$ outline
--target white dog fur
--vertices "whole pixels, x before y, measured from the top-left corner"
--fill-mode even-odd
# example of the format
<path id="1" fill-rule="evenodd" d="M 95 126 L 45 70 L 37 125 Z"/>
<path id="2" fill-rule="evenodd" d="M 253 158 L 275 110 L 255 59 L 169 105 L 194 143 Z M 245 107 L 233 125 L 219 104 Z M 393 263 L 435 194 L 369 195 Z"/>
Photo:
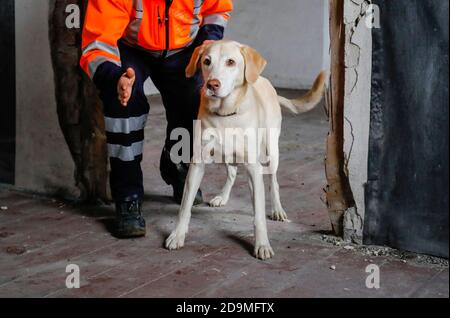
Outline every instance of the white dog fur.
<path id="1" fill-rule="evenodd" d="M 291 100 L 278 96 L 276 91 L 269 81 L 260 75 L 265 68 L 266 62 L 262 56 L 252 48 L 236 42 L 223 40 L 207 44 L 196 49 L 186 70 L 186 77 L 193 77 L 200 68 L 202 73 L 205 85 L 202 91 L 201 104 L 198 118 L 201 122 L 201 130 L 212 128 L 222 133 L 225 128 L 257 129 L 262 128 L 274 128 L 280 130 L 282 119 L 281 109 L 280 105 L 295 113 L 302 113 L 313 109 L 320 101 L 322 97 L 326 79 L 326 72 L 321 72 L 317 78 L 312 89 L 305 95 L 295 100 Z M 273 257 L 274 252 L 270 244 L 267 231 L 265 205 L 265 195 L 262 168 L 261 162 L 252 163 L 244 162 L 247 171 L 255 216 L 255 241 L 254 256 L 264 260 Z M 195 195 L 199 188 L 204 175 L 205 163 L 191 163 L 185 186 L 183 197 L 176 226 L 166 241 L 166 247 L 171 250 L 182 248 L 187 234 Z M 262 150 L 269 159 L 274 171 L 271 175 L 271 183 L 270 187 L 272 208 L 272 219 L 280 221 L 288 221 L 287 215 L 281 204 L 276 173 L 279 161 L 279 151 L 278 146 L 269 148 L 263 139 L 258 148 Z M 211 206 L 216 207 L 225 205 L 230 197 L 230 192 L 236 177 L 238 167 L 234 164 L 227 164 L 228 179 L 221 193 L 210 201 Z M 247 153 L 239 153 L 227 154 L 223 143 L 213 148 L 223 150 L 222 156 L 231 155 L 241 159 L 248 158 Z M 258 155 L 262 155 L 261 150 Z"/>

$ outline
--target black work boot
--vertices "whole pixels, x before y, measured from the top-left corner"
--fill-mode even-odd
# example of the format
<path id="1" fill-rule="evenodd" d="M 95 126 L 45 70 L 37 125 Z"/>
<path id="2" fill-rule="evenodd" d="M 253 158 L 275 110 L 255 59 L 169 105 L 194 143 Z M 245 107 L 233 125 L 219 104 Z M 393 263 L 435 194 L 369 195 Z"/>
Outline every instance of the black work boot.
<path id="1" fill-rule="evenodd" d="M 136 197 L 138 196 L 132 196 L 120 202 L 116 202 L 116 220 L 115 235 L 120 238 L 129 238 L 145 236 L 146 232 L 146 225 L 145 220 L 142 216 L 141 211 L 142 204 L 141 200 Z"/>
<path id="2" fill-rule="evenodd" d="M 181 163 L 177 164 L 173 163 L 170 157 L 170 152 L 164 148 L 162 152 L 160 163 L 160 169 L 161 175 L 163 179 L 167 184 L 172 186 L 173 190 L 173 198 L 176 203 L 181 204 L 184 188 L 185 183 L 189 168 L 189 164 Z M 202 192 L 200 188 L 197 193 L 194 201 L 194 205 L 198 205 L 203 203 Z"/>

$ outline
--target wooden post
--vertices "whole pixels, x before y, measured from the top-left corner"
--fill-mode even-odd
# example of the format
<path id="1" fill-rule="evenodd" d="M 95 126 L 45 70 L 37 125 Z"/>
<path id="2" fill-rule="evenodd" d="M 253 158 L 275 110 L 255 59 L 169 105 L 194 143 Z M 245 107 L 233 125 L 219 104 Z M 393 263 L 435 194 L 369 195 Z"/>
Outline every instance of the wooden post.
<path id="1" fill-rule="evenodd" d="M 91 81 L 82 71 L 79 66 L 79 62 L 81 54 L 81 28 L 69 29 L 66 25 L 66 19 L 68 15 L 66 11 L 67 6 L 73 4 L 77 5 L 81 11 L 80 19 L 82 20 L 86 6 L 88 0 L 50 0 L 49 32 L 52 62 L 54 71 L 55 91 L 59 123 L 75 164 L 75 182 L 81 193 L 80 199 L 84 201 L 110 200 L 108 180 L 108 164 L 106 146 L 106 139 L 104 131 L 104 121 L 101 102 L 96 89 Z"/>
<path id="2" fill-rule="evenodd" d="M 345 171 L 345 161 L 343 149 L 344 123 L 345 70 L 345 36 L 344 13 L 344 0 L 330 0 L 329 4 L 330 12 L 331 63 L 330 84 L 327 90 L 327 110 L 329 118 L 330 127 L 327 139 L 327 152 L 325 162 L 326 176 L 327 180 L 326 195 L 329 214 L 334 233 L 340 236 L 343 234 L 343 219 L 345 211 L 353 204 L 353 199 L 349 183 Z"/>

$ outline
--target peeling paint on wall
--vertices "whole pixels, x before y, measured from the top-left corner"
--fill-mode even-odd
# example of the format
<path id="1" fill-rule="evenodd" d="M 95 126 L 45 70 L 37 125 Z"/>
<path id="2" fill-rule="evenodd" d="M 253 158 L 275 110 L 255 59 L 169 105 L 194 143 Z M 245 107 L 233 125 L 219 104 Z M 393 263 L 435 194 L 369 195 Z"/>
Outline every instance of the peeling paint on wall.
<path id="1" fill-rule="evenodd" d="M 348 178 L 356 206 L 347 209 L 344 215 L 344 239 L 353 241 L 357 243 L 362 243 L 363 223 L 365 210 L 364 189 L 367 179 L 368 145 L 369 138 L 370 116 L 371 71 L 372 59 L 372 30 L 368 28 L 365 22 L 371 1 L 365 0 L 344 0 L 345 46 L 345 73 L 344 122 L 344 144 L 345 172 Z"/>

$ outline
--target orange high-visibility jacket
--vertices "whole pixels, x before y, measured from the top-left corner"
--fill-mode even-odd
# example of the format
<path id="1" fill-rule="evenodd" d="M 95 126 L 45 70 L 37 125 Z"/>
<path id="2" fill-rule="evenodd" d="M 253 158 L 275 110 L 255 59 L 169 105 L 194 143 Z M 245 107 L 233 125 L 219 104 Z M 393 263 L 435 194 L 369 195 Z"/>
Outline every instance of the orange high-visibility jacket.
<path id="1" fill-rule="evenodd" d="M 85 21 L 82 37 L 82 57 L 80 63 L 81 67 L 92 79 L 98 67 L 107 60 L 121 67 L 120 55 L 117 43 L 120 39 L 127 44 L 144 49 L 156 56 L 166 57 L 174 54 L 193 43 L 202 28 L 211 24 L 225 27 L 233 7 L 232 0 L 89 0 L 86 12 Z"/>

